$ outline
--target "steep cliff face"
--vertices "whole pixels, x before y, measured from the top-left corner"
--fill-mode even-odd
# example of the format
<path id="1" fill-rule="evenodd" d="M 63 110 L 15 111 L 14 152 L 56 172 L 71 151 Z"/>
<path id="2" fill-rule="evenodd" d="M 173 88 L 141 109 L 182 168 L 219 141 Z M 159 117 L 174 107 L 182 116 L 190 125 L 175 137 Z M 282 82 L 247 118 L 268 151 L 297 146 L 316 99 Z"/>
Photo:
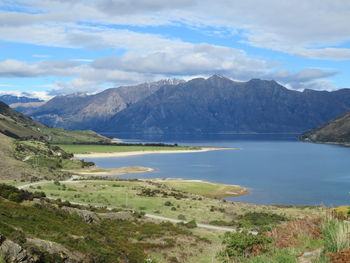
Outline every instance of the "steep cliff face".
<path id="1" fill-rule="evenodd" d="M 254 79 L 247 82 L 236 82 L 219 75 L 215 75 L 207 79 L 198 78 L 178 85 L 174 87 L 165 86 L 146 98 L 134 104 L 113 116 L 106 126 L 101 126 L 99 130 L 123 132 L 158 133 L 227 133 L 231 132 L 236 133 L 250 132 L 255 133 L 302 132 L 319 125 L 350 109 L 350 90 L 346 89 L 333 92 L 307 90 L 300 92 L 289 90 L 273 81 Z"/>
<path id="2" fill-rule="evenodd" d="M 303 134 L 300 138 L 305 141 L 317 142 L 321 142 L 344 143 L 350 143 L 350 111 L 344 114 L 323 125 L 316 128 Z"/>
<path id="3" fill-rule="evenodd" d="M 150 95 L 165 85 L 175 85 L 182 82 L 180 80 L 172 79 L 155 82 L 139 84 L 141 85 L 114 88 L 108 89 L 100 93 L 94 95 L 78 94 L 66 96 L 59 96 L 55 97 L 40 107 L 27 113 L 31 115 L 36 120 L 54 127 L 61 127 L 71 129 L 95 129 L 99 127 L 111 117 L 129 106 Z"/>

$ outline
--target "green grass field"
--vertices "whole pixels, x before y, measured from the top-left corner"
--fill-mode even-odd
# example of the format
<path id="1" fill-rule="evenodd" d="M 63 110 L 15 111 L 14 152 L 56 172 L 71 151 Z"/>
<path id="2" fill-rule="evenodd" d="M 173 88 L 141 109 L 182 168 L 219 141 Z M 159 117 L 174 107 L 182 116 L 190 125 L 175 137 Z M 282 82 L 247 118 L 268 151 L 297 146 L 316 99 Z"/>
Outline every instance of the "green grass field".
<path id="1" fill-rule="evenodd" d="M 168 180 L 158 180 L 158 182 L 172 188 L 182 191 L 211 198 L 220 198 L 233 196 L 237 196 L 248 193 L 246 189 L 240 186 L 215 183 L 207 182 L 203 181 L 185 180 L 170 179 Z"/>
<path id="2" fill-rule="evenodd" d="M 136 146 L 102 145 L 84 145 L 64 144 L 60 144 L 56 146 L 58 146 L 67 152 L 76 154 L 99 153 L 108 153 L 121 152 L 144 151 L 151 151 L 174 150 L 199 150 L 200 148 L 201 147 L 181 146 L 173 146 L 175 147 L 167 146 Z"/>
<path id="3" fill-rule="evenodd" d="M 42 184 L 38 190 L 35 186 L 32 190 L 36 190 L 44 191 L 49 197 L 58 198 L 69 201 L 100 206 L 106 206 L 116 208 L 126 208 L 176 219 L 180 215 L 184 215 L 187 220 L 195 219 L 199 223 L 209 223 L 216 220 L 229 221 L 241 214 L 249 210 L 254 211 L 261 211 L 279 213 L 284 213 L 291 216 L 301 216 L 318 214 L 321 212 L 315 208 L 307 208 L 303 209 L 295 208 L 280 208 L 272 206 L 255 205 L 251 204 L 225 202 L 221 200 L 212 199 L 189 194 L 182 198 L 177 198 L 170 195 L 157 194 L 152 196 L 142 194 L 142 189 L 159 190 L 169 193 L 173 191 L 161 184 L 150 181 L 83 181 L 64 182 L 65 186 L 52 183 Z M 165 205 L 166 202 L 170 202 L 170 205 Z"/>

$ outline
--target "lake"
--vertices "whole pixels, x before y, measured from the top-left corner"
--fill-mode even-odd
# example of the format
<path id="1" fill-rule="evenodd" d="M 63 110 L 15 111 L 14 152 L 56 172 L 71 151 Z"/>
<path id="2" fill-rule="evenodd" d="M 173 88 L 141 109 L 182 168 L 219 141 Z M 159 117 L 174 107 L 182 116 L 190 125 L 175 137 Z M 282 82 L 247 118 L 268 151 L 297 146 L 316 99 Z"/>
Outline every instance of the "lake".
<path id="1" fill-rule="evenodd" d="M 350 148 L 334 145 L 317 144 L 298 142 L 295 135 L 214 135 L 202 137 L 187 136 L 175 137 L 149 137 L 125 136 L 119 134 L 115 136 L 129 142 L 162 142 L 192 145 L 227 147 L 238 147 L 238 150 L 208 151 L 210 152 L 175 154 L 156 154 L 114 158 L 86 159 L 88 161 L 94 161 L 98 166 L 106 168 L 129 166 L 142 166 L 156 168 L 155 172 L 136 175 L 128 175 L 127 178 L 175 178 L 196 179 L 229 184 L 237 184 L 250 188 L 250 194 L 241 197 L 229 198 L 230 200 L 264 204 L 321 205 L 345 205 L 350 203 Z"/>

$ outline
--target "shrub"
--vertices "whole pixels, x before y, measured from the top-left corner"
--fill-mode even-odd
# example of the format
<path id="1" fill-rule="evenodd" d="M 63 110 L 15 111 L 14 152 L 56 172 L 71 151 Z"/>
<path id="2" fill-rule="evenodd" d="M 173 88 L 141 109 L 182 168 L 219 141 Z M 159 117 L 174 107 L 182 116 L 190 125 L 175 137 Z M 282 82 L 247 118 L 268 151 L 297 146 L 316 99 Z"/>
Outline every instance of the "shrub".
<path id="1" fill-rule="evenodd" d="M 23 190 L 21 190 L 13 186 L 8 185 L 4 184 L 0 184 L 0 196 L 11 201 L 16 202 L 21 202 L 25 200 L 33 200 L 34 196 L 34 194 L 30 192 Z"/>
<path id="2" fill-rule="evenodd" d="M 248 212 L 238 218 L 240 219 L 239 223 L 243 225 L 244 225 L 264 226 L 277 224 L 284 221 L 287 221 L 288 219 L 286 216 L 272 213 L 260 212 Z"/>
<path id="3" fill-rule="evenodd" d="M 196 228 L 197 226 L 196 222 L 194 219 L 185 224 L 186 227 L 189 228 Z"/>
<path id="4" fill-rule="evenodd" d="M 60 182 L 56 180 L 55 182 L 54 180 L 54 184 L 58 186 L 60 185 Z"/>
<path id="5" fill-rule="evenodd" d="M 164 206 L 173 206 L 173 205 L 170 201 L 166 201 L 164 204 Z"/>
<path id="6" fill-rule="evenodd" d="M 225 246 L 224 250 L 220 254 L 225 257 L 225 256 L 231 258 L 248 257 L 253 255 L 258 251 L 254 251 L 257 249 L 262 252 L 266 252 L 270 243 L 272 243 L 273 239 L 262 235 L 251 235 L 244 231 L 239 233 L 231 233 L 227 232 L 224 236 L 223 242 L 222 242 Z"/>
<path id="7" fill-rule="evenodd" d="M 179 214 L 178 217 L 179 220 L 186 220 L 186 218 L 183 214 Z"/>
<path id="8" fill-rule="evenodd" d="M 231 221 L 231 222 L 220 220 L 214 220 L 209 222 L 210 225 L 221 226 L 233 226 L 234 224 L 235 223 Z"/>

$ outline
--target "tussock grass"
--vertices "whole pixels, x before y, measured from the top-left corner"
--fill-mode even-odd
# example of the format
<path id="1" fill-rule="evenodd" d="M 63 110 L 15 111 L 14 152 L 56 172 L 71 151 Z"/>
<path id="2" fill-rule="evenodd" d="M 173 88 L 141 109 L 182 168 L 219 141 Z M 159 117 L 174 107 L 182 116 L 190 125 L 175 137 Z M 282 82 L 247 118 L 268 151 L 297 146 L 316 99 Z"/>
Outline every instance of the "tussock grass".
<path id="1" fill-rule="evenodd" d="M 344 222 L 329 218 L 325 218 L 323 226 L 322 231 L 324 242 L 324 249 L 326 252 L 330 252 L 335 253 L 349 248 L 350 246 L 350 237 L 349 239 L 350 226 L 348 223 L 344 223 Z"/>

